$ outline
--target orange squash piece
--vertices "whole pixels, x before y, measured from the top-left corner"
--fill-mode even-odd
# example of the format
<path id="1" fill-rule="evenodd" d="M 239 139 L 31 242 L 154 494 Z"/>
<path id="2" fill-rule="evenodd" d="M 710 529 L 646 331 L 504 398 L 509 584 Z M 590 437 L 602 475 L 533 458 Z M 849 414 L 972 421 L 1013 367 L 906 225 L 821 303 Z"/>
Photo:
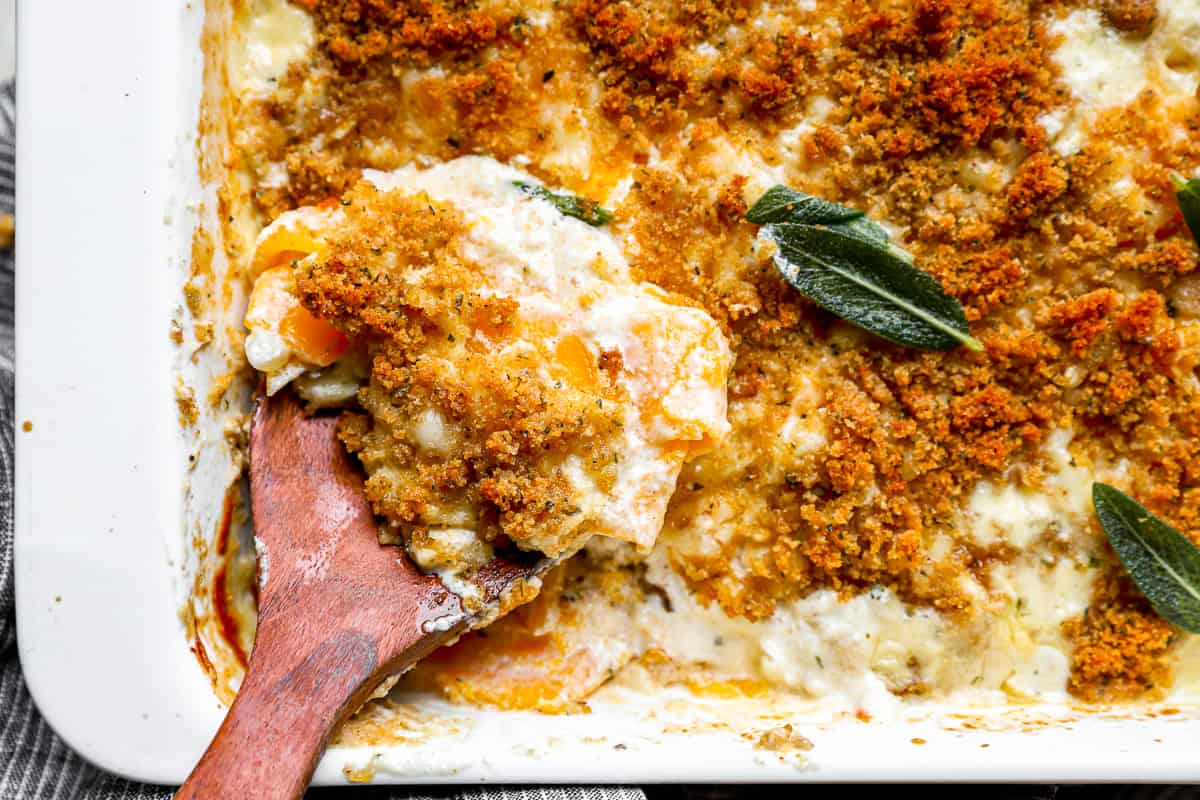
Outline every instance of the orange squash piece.
<path id="1" fill-rule="evenodd" d="M 346 351 L 349 345 L 347 337 L 327 322 L 315 316 L 302 306 L 296 305 L 287 311 L 280 324 L 280 333 L 295 353 L 308 363 L 323 367 L 332 363 Z"/>

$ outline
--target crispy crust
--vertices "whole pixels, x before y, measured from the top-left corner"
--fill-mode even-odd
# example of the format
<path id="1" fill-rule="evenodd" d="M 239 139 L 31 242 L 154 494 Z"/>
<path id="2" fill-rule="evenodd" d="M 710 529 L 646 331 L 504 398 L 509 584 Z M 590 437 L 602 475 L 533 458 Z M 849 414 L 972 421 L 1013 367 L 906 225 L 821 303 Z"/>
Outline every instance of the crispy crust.
<path id="1" fill-rule="evenodd" d="M 1200 164 L 1200 137 L 1172 133 L 1200 127 L 1196 104 L 1181 116 L 1150 93 L 1100 116 L 1085 147 L 1065 157 L 1049 151 L 1039 117 L 1061 108 L 1067 95 L 1048 56 L 1052 43 L 1041 20 L 1071 3 L 1028 4 L 1001 0 L 894 0 L 870 4 L 830 0 L 813 11 L 738 3 L 581 0 L 554 7 L 546 31 L 530 37 L 528 22 L 510 5 L 313 0 L 321 45 L 313 61 L 294 69 L 273 99 L 241 109 L 265 215 L 346 190 L 363 167 L 392 168 L 421 155 L 443 160 L 468 151 L 529 159 L 534 173 L 585 194 L 603 198 L 628 174 L 634 182 L 616 211 L 639 277 L 686 296 L 722 322 L 738 359 L 729 383 L 734 443 L 685 469 L 664 531 L 677 569 L 700 599 L 751 619 L 768 617 L 779 603 L 827 586 L 851 595 L 881 582 L 909 601 L 967 617 L 979 611 L 956 579 L 1009 556 L 981 550 L 953 521 L 978 480 L 1012 480 L 1034 490 L 1042 483 L 1041 446 L 1053 429 L 1073 428 L 1072 455 L 1092 464 L 1125 461 L 1132 493 L 1190 537 L 1200 542 L 1200 397 L 1196 390 L 1196 252 L 1171 200 L 1167 172 Z M 987 353 L 918 354 L 872 340 L 835 322 L 782 284 L 744 221 L 747 175 L 730 175 L 720 147 L 732 140 L 777 165 L 795 187 L 866 209 L 906 232 L 904 246 L 961 301 Z M 1077 649 L 1070 689 L 1084 699 L 1129 697 L 1165 683 L 1161 624 L 1144 605 L 1099 588 L 1095 604 L 1069 631 Z M 802 414 L 819 415 L 825 441 L 811 452 L 781 455 L 774 447 L 805 373 L 825 388 Z M 555 444 L 586 441 L 599 416 L 582 428 L 568 423 L 570 400 L 546 397 Z M 1153 23 L 1153 3 L 1104 3 L 1111 23 L 1138 36 Z M 1096 530 L 1073 532 L 1074 554 L 1096 553 L 1103 588 L 1118 569 Z M 689 544 L 695 519 L 720 512 L 728 533 L 716 549 Z M 1128 659 L 1129 642 L 1114 634 L 1116 618 L 1154 640 L 1153 664 Z M 332 274 L 315 277 L 309 302 L 336 318 L 350 295 L 314 302 L 335 287 Z M 584 141 L 590 160 L 585 170 L 553 159 L 565 137 Z M 540 502 L 554 493 L 516 473 L 495 482 L 496 497 L 511 496 L 509 479 Z M 784 33 L 735 34 L 746 20 L 770 10 Z M 1134 208 L 1109 187 L 1127 175 L 1150 201 Z M 471 453 L 502 468 L 508 443 L 502 436 Z M 381 375 L 370 391 L 376 404 L 406 380 Z M 348 442 L 365 453 L 372 446 L 352 421 L 344 429 Z M 465 486 L 465 474 L 426 475 L 436 486 Z M 819 105 L 812 128 L 789 144 L 780 144 Z M 266 180 L 272 162 L 286 165 L 290 184 Z M 440 69 L 405 84 L 402 70 L 432 65 Z M 934 561 L 930 545 L 944 535 L 954 546 Z M 517 403 L 522 393 L 500 381 L 491 390 Z M 989 179 L 976 168 L 985 161 L 1007 178 Z M 377 490 L 375 500 L 402 508 L 402 500 Z M 533 505 L 515 510 L 542 524 Z M 322 96 L 321 115 L 303 99 Z"/>
<path id="2" fill-rule="evenodd" d="M 1094 589 L 1092 605 L 1082 617 L 1066 622 L 1063 630 L 1074 646 L 1068 689 L 1076 696 L 1089 702 L 1112 702 L 1138 696 L 1161 698 L 1170 684 L 1171 666 L 1168 658 L 1171 646 L 1178 636 L 1170 625 L 1152 613 L 1147 602 L 1124 576 L 1099 580 Z"/>
<path id="3" fill-rule="evenodd" d="M 592 386 L 584 388 L 545 371 L 532 369 L 527 356 L 500 353 L 506 341 L 536 334 L 521 329 L 514 300 L 481 293 L 475 265 L 461 255 L 462 220 L 453 208 L 436 205 L 428 196 L 379 191 L 363 181 L 341 199 L 347 220 L 330 235 L 320 257 L 297 268 L 297 287 L 304 305 L 364 346 L 371 363 L 371 378 L 358 399 L 366 413 L 346 413 L 339 427 L 340 437 L 368 468 L 367 493 L 376 511 L 408 535 L 420 540 L 454 508 L 481 514 L 477 530 L 485 541 L 510 540 L 522 546 L 533 540 L 555 541 L 555 529 L 574 529 L 574 493 L 557 466 L 570 455 L 580 456 L 602 486 L 615 461 L 610 440 L 620 425 L 624 393 L 606 371 L 597 371 Z M 445 445 L 423 446 L 411 422 L 436 412 Z M 412 270 L 428 271 L 419 283 L 410 279 Z"/>

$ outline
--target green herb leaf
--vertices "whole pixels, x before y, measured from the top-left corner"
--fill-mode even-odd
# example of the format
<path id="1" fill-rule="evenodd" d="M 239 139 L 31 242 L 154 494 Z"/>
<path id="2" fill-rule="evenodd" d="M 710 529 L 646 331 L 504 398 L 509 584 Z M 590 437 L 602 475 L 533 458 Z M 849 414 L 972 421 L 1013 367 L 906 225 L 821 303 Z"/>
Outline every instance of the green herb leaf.
<path id="1" fill-rule="evenodd" d="M 829 225 L 864 217 L 865 212 L 801 193 L 782 185 L 776 185 L 767 191 L 747 213 L 746 218 L 750 223 L 759 224 L 782 222 Z"/>
<path id="2" fill-rule="evenodd" d="M 521 181 L 514 181 L 513 185 L 526 194 L 549 202 L 562 214 L 579 219 L 592 226 L 600 226 L 612 221 L 614 213 L 602 207 L 594 201 L 574 195 L 554 193 L 543 186 Z"/>
<path id="3" fill-rule="evenodd" d="M 1120 490 L 1102 483 L 1094 483 L 1092 493 L 1095 510 L 1108 539 L 1138 587 L 1164 619 L 1190 632 L 1200 633 L 1200 548 Z"/>
<path id="4" fill-rule="evenodd" d="M 1194 178 L 1189 180 L 1176 173 L 1171 175 L 1171 179 L 1176 189 L 1177 200 L 1186 222 L 1195 240 L 1200 244 L 1200 179 Z"/>
<path id="5" fill-rule="evenodd" d="M 807 225 L 818 225 L 843 231 L 851 235 L 886 246 L 891 241 L 888 233 L 878 224 L 866 217 L 865 212 L 801 193 L 781 185 L 777 185 L 764 194 L 747 213 L 747 221 L 762 225 L 786 222 Z"/>
<path id="6" fill-rule="evenodd" d="M 911 255 L 892 244 L 886 230 L 866 217 L 863 212 L 803 194 L 778 185 L 767 192 L 747 214 L 747 220 L 763 225 L 762 233 L 779 247 L 773 260 L 785 280 L 822 307 L 844 319 L 893 342 L 926 350 L 948 350 L 963 345 L 975 350 L 984 349 L 970 334 L 964 311 L 958 301 L 947 294 L 935 278 L 915 267 Z"/>

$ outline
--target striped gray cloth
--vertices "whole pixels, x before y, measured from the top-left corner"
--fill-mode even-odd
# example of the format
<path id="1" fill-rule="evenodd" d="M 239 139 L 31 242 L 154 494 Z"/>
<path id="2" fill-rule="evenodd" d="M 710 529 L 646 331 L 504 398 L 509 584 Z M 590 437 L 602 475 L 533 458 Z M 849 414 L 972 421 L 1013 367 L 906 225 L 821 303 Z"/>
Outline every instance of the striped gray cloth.
<path id="1" fill-rule="evenodd" d="M 173 788 L 133 783 L 97 770 L 72 752 L 47 726 L 35 708 L 23 681 L 16 644 L 13 587 L 13 500 L 12 496 L 14 439 L 14 259 L 12 249 L 0 250 L 0 800 L 165 800 L 173 795 Z M 405 790 L 400 787 L 356 787 L 345 789 L 310 791 L 308 796 L 328 800 L 389 800 L 403 798 L 441 798 L 459 800 L 645 800 L 645 794 L 637 788 L 555 787 L 523 789 L 502 787 Z M 14 213 L 14 148 L 15 92 L 11 83 L 0 89 L 0 213 Z"/>

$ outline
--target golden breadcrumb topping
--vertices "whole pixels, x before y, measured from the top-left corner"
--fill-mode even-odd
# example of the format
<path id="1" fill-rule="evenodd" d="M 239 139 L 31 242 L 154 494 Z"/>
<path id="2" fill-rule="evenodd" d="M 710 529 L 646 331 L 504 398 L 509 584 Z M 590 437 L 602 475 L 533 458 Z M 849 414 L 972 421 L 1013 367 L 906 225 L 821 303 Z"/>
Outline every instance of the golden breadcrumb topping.
<path id="1" fill-rule="evenodd" d="M 470 528 L 487 542 L 553 540 L 555 529 L 569 527 L 580 510 L 559 465 L 570 455 L 578 456 L 602 487 L 611 486 L 615 461 L 610 439 L 620 425 L 625 391 L 606 371 L 596 370 L 587 386 L 539 369 L 526 350 L 506 348 L 522 331 L 515 300 L 487 293 L 477 276 L 480 269 L 459 247 L 464 223 L 454 208 L 435 204 L 427 195 L 381 192 L 364 180 L 341 199 L 346 220 L 332 231 L 318 260 L 298 268 L 297 287 L 304 306 L 364 346 L 372 367 L 369 385 L 358 395 L 364 412 L 346 413 L 338 430 L 343 441 L 361 459 L 368 472 L 367 494 L 377 512 L 420 543 L 431 525 Z"/>
<path id="2" fill-rule="evenodd" d="M 1171 666 L 1167 658 L 1171 644 L 1179 637 L 1174 629 L 1151 611 L 1147 602 L 1134 588 L 1127 577 L 1105 577 L 1096 583 L 1091 605 L 1083 617 L 1065 623 L 1065 633 L 1073 642 L 1072 671 L 1068 689 L 1078 697 L 1089 702 L 1112 702 L 1142 695 L 1159 698 L 1170 683 Z"/>
<path id="3" fill-rule="evenodd" d="M 320 39 L 324 50 L 342 70 L 353 70 L 377 61 L 429 64 L 438 56 L 452 54 L 459 56 L 481 49 L 501 37 L 511 37 L 521 23 L 519 15 L 511 11 L 493 13 L 475 8 L 470 3 L 410 2 L 376 2 L 360 0 L 297 0 L 298 4 L 313 12 L 319 22 Z"/>
<path id="4" fill-rule="evenodd" d="M 1153 90 L 1097 115 L 1081 145 L 1064 153 L 1051 146 L 1044 119 L 1070 110 L 1072 99 L 1050 55 L 1057 43 L 1046 21 L 1085 3 L 1002 0 L 821 0 L 812 4 L 701 0 L 569 0 L 520 8 L 508 3 L 297 0 L 315 15 L 319 46 L 310 59 L 294 66 L 272 95 L 239 108 L 246 162 L 263 216 L 346 193 L 363 170 L 477 152 L 523 163 L 533 174 L 614 207 L 617 227 L 638 277 L 689 298 L 722 324 L 737 357 L 728 385 L 733 432 L 723 447 L 685 466 L 662 533 L 673 565 L 697 599 L 735 617 L 764 620 L 781 604 L 827 587 L 850 597 L 882 583 L 906 600 L 967 621 L 983 611 L 964 578 L 987 587 L 992 566 L 1019 557 L 1011 548 L 980 545 L 963 521 L 962 510 L 981 480 L 1040 490 L 1049 471 L 1043 447 L 1054 430 L 1072 430 L 1071 458 L 1084 465 L 1121 464 L 1130 493 L 1195 541 L 1200 541 L 1200 259 L 1172 197 L 1168 174 L 1200 166 L 1200 102 L 1168 104 Z M 372 499 L 385 515 L 417 525 L 434 498 L 466 494 L 520 529 L 551 524 L 565 513 L 555 485 L 522 469 L 517 453 L 580 451 L 602 463 L 609 420 L 588 395 L 553 390 L 458 344 L 449 344 L 470 374 L 459 390 L 440 388 L 414 350 L 437 330 L 433 317 L 504 336 L 506 308 L 461 290 L 465 265 L 444 254 L 431 284 L 402 288 L 388 280 L 373 246 L 429 253 L 454 236 L 455 215 L 402 199 L 367 217 L 361 184 L 345 195 L 353 224 L 331 260 L 302 281 L 306 305 L 348 330 L 369 332 L 374 369 L 363 401 L 376 418 L 401 420 L 432 403 L 465 432 L 450 459 L 433 466 L 414 454 L 405 464 L 423 490 L 372 480 Z M 889 344 L 840 323 L 789 288 L 779 277 L 743 212 L 773 181 L 863 209 L 901 234 L 901 244 L 961 302 L 985 352 L 919 353 Z M 1075 648 L 1069 689 L 1085 701 L 1129 698 L 1168 686 L 1171 631 L 1121 579 L 1115 558 L 1096 527 L 1068 532 L 1069 543 L 1045 558 L 1069 555 L 1095 567 L 1096 593 L 1087 613 L 1065 627 Z M 1161 17 L 1153 0 L 1096 2 L 1117 36 L 1144 38 Z M 369 433 L 359 417 L 343 425 L 343 438 L 366 459 L 377 458 L 387 433 Z"/>

